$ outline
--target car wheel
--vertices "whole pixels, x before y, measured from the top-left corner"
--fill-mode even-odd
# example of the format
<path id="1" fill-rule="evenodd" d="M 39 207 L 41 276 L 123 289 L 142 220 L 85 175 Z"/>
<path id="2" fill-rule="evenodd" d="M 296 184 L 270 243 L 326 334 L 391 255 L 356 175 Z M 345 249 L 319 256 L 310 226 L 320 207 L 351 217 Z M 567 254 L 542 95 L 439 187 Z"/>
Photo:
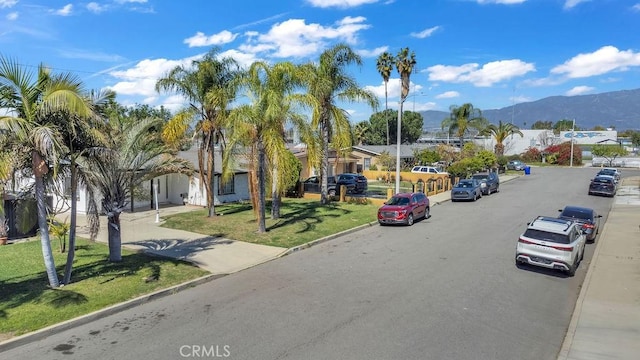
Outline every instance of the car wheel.
<path id="1" fill-rule="evenodd" d="M 577 257 L 573 264 L 570 265 L 568 270 L 567 271 L 568 276 L 573 277 L 575 274 L 577 269 L 578 263 L 578 261 L 579 257 Z"/>
<path id="2" fill-rule="evenodd" d="M 580 259 L 580 263 L 584 258 L 585 248 L 583 245 L 583 248 L 581 252 Z"/>
<path id="3" fill-rule="evenodd" d="M 379 221 L 379 225 L 382 226 L 386 226 L 386 224 L 382 222 Z"/>
<path id="4" fill-rule="evenodd" d="M 428 219 L 430 216 L 430 208 L 428 207 L 426 207 L 424 215 L 424 219 Z"/>
<path id="5" fill-rule="evenodd" d="M 412 226 L 414 224 L 414 220 L 413 213 L 410 213 L 407 218 L 407 224 L 408 226 Z"/>
<path id="6" fill-rule="evenodd" d="M 478 198 L 477 193 L 474 193 L 474 195 L 472 201 L 476 201 Z"/>
<path id="7" fill-rule="evenodd" d="M 336 192 L 335 189 L 331 189 L 328 191 L 328 195 L 332 197 L 336 196 Z"/>

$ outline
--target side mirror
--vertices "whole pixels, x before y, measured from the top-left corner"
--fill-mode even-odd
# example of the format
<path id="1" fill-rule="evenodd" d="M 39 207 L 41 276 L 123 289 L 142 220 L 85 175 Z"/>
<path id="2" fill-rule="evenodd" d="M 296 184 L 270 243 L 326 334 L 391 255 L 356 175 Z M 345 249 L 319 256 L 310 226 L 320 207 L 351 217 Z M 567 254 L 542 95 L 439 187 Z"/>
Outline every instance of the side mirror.
<path id="1" fill-rule="evenodd" d="M 602 215 L 597 215 L 596 218 L 602 218 Z"/>

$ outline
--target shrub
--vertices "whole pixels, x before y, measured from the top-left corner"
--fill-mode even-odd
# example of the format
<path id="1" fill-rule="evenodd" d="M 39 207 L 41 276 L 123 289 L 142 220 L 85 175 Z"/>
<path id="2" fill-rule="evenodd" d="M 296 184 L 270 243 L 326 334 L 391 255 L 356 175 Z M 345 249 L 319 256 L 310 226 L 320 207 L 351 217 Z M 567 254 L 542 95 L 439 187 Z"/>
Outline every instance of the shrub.
<path id="1" fill-rule="evenodd" d="M 556 163 L 560 165 L 569 165 L 571 162 L 571 142 L 568 141 L 560 144 L 548 146 L 544 152 L 548 154 L 546 158 L 548 162 L 553 164 Z M 573 148 L 573 165 L 582 165 L 582 150 L 580 146 L 574 143 Z"/>
<path id="2" fill-rule="evenodd" d="M 537 148 L 533 147 L 529 147 L 521 156 L 524 162 L 537 162 L 541 161 L 541 153 Z"/>
<path id="3" fill-rule="evenodd" d="M 373 165 L 370 165 L 369 170 L 373 171 L 377 171 L 378 169 L 376 165 L 375 164 L 371 164 Z"/>

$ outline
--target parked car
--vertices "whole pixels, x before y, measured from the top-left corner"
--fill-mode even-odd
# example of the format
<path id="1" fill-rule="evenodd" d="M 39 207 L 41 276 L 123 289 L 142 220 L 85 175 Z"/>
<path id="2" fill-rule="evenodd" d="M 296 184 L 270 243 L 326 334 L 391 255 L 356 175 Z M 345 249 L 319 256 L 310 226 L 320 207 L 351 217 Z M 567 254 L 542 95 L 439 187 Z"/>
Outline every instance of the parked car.
<path id="1" fill-rule="evenodd" d="M 596 176 L 600 176 L 604 175 L 605 176 L 612 176 L 617 184 L 620 181 L 621 177 L 621 172 L 614 168 L 601 168 L 603 169 L 599 170 Z"/>
<path id="2" fill-rule="evenodd" d="M 602 215 L 597 214 L 595 210 L 591 208 L 575 206 L 566 206 L 562 209 L 559 209 L 560 214 L 558 218 L 566 220 L 571 220 L 581 224 L 586 236 L 586 241 L 591 243 L 594 242 L 599 230 L 600 219 Z"/>
<path id="3" fill-rule="evenodd" d="M 578 222 L 550 217 L 540 216 L 528 224 L 526 231 L 519 237 L 517 245 L 515 259 L 516 265 L 527 264 L 557 270 L 566 271 L 570 277 L 575 275 L 576 270 L 584 256 L 586 237 L 581 224 Z"/>
<path id="4" fill-rule="evenodd" d="M 320 193 L 322 185 L 320 176 L 311 176 L 303 181 L 304 192 L 315 192 Z M 327 176 L 327 194 L 330 196 L 336 196 L 336 178 L 333 176 Z"/>
<path id="5" fill-rule="evenodd" d="M 411 171 L 412 173 L 429 174 L 443 174 L 448 175 L 448 173 L 440 170 L 439 168 L 431 166 L 414 166 Z"/>
<path id="6" fill-rule="evenodd" d="M 611 197 L 615 196 L 617 189 L 617 184 L 613 176 L 605 175 L 599 175 L 594 178 L 590 181 L 588 193 L 590 195 L 603 195 Z"/>
<path id="7" fill-rule="evenodd" d="M 481 173 L 473 174 L 472 178 L 476 179 L 480 182 L 481 190 L 484 195 L 489 195 L 492 193 L 499 191 L 499 178 L 497 173 L 493 172 L 485 172 Z"/>
<path id="8" fill-rule="evenodd" d="M 362 175 L 350 173 L 346 173 L 338 175 L 336 183 L 338 189 L 341 185 L 345 185 L 347 189 L 347 193 L 353 193 L 360 194 L 365 193 L 368 188 L 368 181 L 366 177 Z"/>
<path id="9" fill-rule="evenodd" d="M 525 169 L 526 165 L 522 161 L 516 160 L 512 160 L 507 163 L 507 169 L 509 170 L 513 170 L 522 171 Z"/>
<path id="10" fill-rule="evenodd" d="M 428 218 L 430 213 L 430 203 L 428 197 L 423 193 L 417 192 L 415 193 L 399 193 L 395 195 L 382 206 L 378 209 L 377 218 L 380 225 L 395 224 L 404 224 L 410 226 L 414 224 L 414 220 Z"/>
<path id="11" fill-rule="evenodd" d="M 462 179 L 452 188 L 451 193 L 451 201 L 454 202 L 461 200 L 468 200 L 475 201 L 482 197 L 482 192 L 480 182 L 476 179 Z"/>

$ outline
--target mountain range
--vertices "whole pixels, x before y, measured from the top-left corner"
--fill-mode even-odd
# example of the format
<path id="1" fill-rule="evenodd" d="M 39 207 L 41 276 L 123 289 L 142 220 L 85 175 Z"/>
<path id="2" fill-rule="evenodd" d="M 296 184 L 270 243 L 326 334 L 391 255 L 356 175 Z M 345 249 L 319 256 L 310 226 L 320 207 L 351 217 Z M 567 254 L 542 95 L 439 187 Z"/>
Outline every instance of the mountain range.
<path id="1" fill-rule="evenodd" d="M 569 96 L 553 96 L 530 102 L 518 103 L 508 107 L 487 110 L 481 109 L 482 115 L 492 123 L 496 124 L 500 121 L 513 123 L 522 129 L 529 129 L 537 121 L 549 121 L 553 123 L 564 119 L 575 120 L 576 128 L 589 130 L 597 126 L 608 128 L 614 128 L 619 131 L 630 129 L 635 130 L 640 130 L 640 89 L 626 90 L 587 95 Z M 449 116 L 449 112 L 429 110 L 420 112 L 424 120 L 424 130 L 429 131 L 441 127 L 442 120 Z"/>

